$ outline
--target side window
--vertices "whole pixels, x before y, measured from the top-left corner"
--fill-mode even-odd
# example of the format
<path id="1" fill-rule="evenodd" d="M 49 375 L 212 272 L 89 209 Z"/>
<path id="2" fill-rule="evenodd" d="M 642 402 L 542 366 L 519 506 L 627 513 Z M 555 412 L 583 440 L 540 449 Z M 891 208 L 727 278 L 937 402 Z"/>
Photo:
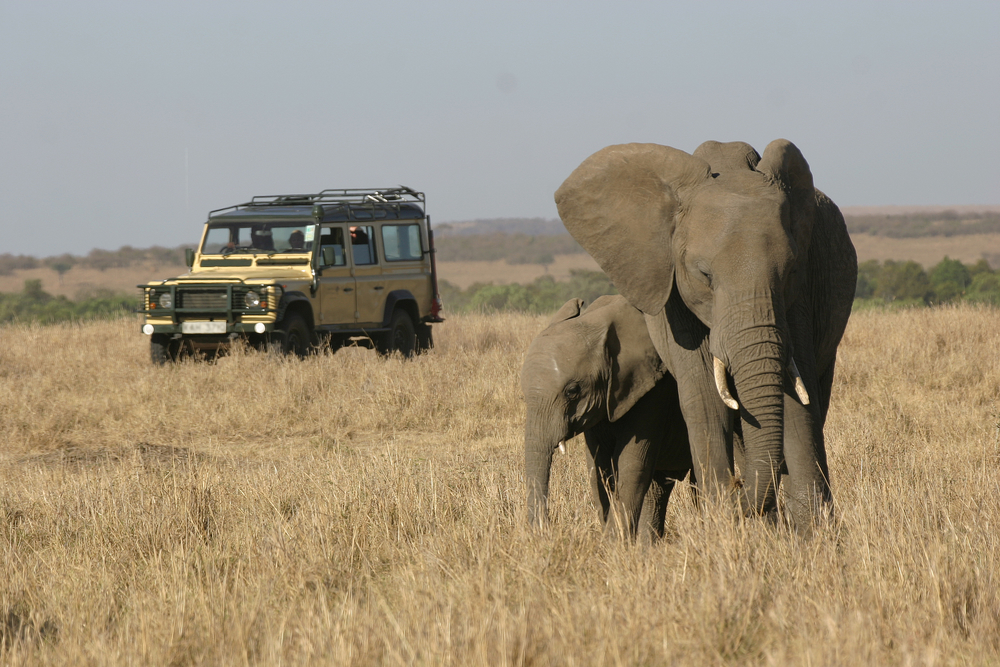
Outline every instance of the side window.
<path id="1" fill-rule="evenodd" d="M 321 255 L 320 260 L 320 266 L 346 266 L 346 261 L 344 232 L 343 228 L 337 227 L 331 228 L 323 228 L 320 237 L 320 249 Z"/>
<path id="2" fill-rule="evenodd" d="M 377 264 L 377 257 L 375 249 L 374 230 L 373 226 L 362 225 L 350 227 L 352 252 L 355 266 Z"/>
<path id="3" fill-rule="evenodd" d="M 383 225 L 381 230 L 386 261 L 405 261 L 420 260 L 422 256 L 421 238 L 419 225 L 414 224 L 406 225 Z"/>

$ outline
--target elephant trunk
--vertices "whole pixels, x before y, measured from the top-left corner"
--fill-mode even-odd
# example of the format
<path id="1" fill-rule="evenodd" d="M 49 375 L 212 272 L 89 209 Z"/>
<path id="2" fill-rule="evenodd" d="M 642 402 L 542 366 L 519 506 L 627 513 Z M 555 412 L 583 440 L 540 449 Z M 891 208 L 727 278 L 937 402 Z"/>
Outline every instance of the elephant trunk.
<path id="1" fill-rule="evenodd" d="M 776 508 L 776 494 L 783 464 L 784 426 L 784 386 L 787 358 L 783 321 L 779 321 L 782 308 L 770 298 L 749 300 L 736 309 L 739 327 L 722 327 L 714 345 L 730 363 L 729 368 L 735 384 L 745 450 L 745 467 L 741 470 L 745 487 L 746 511 L 757 514 L 766 514 Z"/>
<path id="2" fill-rule="evenodd" d="M 733 374 L 739 398 L 746 469 L 742 470 L 750 512 L 766 513 L 774 509 L 783 458 L 783 445 L 784 395 L 783 388 L 784 368 L 782 350 L 775 340 L 746 347 L 734 359 Z"/>
<path id="3" fill-rule="evenodd" d="M 525 428 L 525 479 L 527 487 L 527 504 L 529 525 L 542 526 L 548 522 L 547 502 L 553 453 L 563 439 L 563 435 L 554 433 L 549 420 L 529 402 Z"/>

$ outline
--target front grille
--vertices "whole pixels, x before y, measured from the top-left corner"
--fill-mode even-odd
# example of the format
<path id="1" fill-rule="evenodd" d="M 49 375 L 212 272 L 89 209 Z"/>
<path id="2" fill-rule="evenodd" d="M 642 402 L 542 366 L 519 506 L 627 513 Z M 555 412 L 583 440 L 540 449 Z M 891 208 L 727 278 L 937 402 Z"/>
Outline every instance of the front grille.
<path id="1" fill-rule="evenodd" d="M 182 288 L 177 290 L 177 307 L 189 309 L 194 308 L 210 311 L 226 311 L 229 306 L 227 290 L 215 288 Z"/>

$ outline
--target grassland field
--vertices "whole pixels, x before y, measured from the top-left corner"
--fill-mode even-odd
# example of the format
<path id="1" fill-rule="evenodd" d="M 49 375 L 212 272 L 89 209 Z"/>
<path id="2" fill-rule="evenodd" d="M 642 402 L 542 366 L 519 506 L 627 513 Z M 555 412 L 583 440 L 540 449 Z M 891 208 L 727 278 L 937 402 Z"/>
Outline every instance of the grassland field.
<path id="1" fill-rule="evenodd" d="M 519 365 L 528 342 L 544 325 L 545 318 L 511 314 L 454 316 L 437 328 L 435 350 L 408 362 L 355 347 L 296 360 L 238 348 L 216 362 L 153 367 L 135 319 L 58 326 L 10 325 L 0 332 L 0 665 L 170 665 L 640 665 L 645 664 L 906 665 L 999 664 L 1000 641 L 1000 311 L 963 306 L 854 314 L 842 345 L 827 434 L 837 520 L 806 541 L 756 520 L 734 520 L 725 507 L 695 504 L 687 488 L 677 490 L 668 513 L 668 538 L 650 548 L 604 541 L 589 495 L 583 443 L 575 439 L 553 467 L 552 523 L 546 531 L 530 530 L 525 521 Z"/>

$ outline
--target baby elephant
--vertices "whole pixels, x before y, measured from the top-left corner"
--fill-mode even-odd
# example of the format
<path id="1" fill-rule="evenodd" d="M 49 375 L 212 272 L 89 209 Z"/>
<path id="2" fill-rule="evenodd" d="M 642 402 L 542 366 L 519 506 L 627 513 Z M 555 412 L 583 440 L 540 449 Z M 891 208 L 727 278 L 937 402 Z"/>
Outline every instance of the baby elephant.
<path id="1" fill-rule="evenodd" d="M 675 380 L 666 370 L 650 340 L 643 315 L 621 296 L 604 296 L 582 311 L 583 302 L 577 298 L 564 304 L 547 327 L 530 343 L 521 372 L 521 385 L 527 405 L 525 432 L 525 474 L 528 490 L 529 522 L 537 525 L 547 521 L 547 500 L 553 452 L 576 434 L 583 433 L 588 446 L 593 490 L 607 534 L 652 539 L 662 536 L 667 503 L 676 479 L 683 479 L 692 466 L 686 427 L 680 410 Z"/>

